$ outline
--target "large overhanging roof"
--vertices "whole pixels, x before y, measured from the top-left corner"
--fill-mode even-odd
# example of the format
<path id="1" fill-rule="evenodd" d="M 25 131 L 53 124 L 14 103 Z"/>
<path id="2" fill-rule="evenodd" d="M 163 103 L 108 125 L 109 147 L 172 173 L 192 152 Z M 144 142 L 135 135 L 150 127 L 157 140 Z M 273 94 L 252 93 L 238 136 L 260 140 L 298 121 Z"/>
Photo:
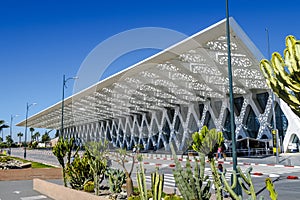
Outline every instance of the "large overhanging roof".
<path id="1" fill-rule="evenodd" d="M 207 101 L 207 99 L 224 98 L 229 94 L 227 63 L 226 20 L 223 20 L 205 29 L 163 51 L 120 72 L 64 100 L 64 126 L 67 127 L 110 119 L 119 118 L 169 107 L 196 102 Z M 231 45 L 233 78 L 233 91 L 235 95 L 244 95 L 254 89 L 267 89 L 266 83 L 259 69 L 259 61 L 264 57 L 234 20 L 230 18 Z M 61 123 L 61 102 L 58 103 L 36 114 L 28 119 L 28 127 L 56 129 L 60 129 Z M 25 120 L 17 124 L 17 126 L 25 126 Z"/>

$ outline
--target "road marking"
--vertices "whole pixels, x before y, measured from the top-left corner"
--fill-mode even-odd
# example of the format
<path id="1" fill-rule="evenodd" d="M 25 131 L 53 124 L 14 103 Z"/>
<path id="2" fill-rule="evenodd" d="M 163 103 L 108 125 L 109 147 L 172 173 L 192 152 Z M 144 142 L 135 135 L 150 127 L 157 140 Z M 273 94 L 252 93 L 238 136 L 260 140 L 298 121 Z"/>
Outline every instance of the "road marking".
<path id="1" fill-rule="evenodd" d="M 20 194 L 22 192 L 20 191 L 15 191 L 12 193 L 16 194 Z"/>
<path id="2" fill-rule="evenodd" d="M 33 200 L 46 199 L 47 197 L 43 195 L 39 195 L 37 196 L 26 197 L 22 197 L 19 199 L 24 200 Z"/>

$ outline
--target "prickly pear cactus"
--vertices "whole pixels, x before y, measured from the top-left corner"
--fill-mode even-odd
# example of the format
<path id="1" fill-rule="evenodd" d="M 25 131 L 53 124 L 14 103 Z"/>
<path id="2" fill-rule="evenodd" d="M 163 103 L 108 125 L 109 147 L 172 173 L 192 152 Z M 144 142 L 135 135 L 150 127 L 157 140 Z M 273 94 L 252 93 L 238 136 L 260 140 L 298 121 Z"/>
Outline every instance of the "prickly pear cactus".
<path id="1" fill-rule="evenodd" d="M 290 107 L 296 115 L 300 116 L 300 107 L 299 109 L 300 103 L 300 41 L 295 39 L 295 37 L 290 35 L 286 37 L 286 48 L 284 51 L 284 58 L 277 52 L 273 53 L 270 61 L 263 59 L 260 63 L 260 67 L 263 74 L 266 79 L 268 85 L 278 97 L 285 101 Z"/>

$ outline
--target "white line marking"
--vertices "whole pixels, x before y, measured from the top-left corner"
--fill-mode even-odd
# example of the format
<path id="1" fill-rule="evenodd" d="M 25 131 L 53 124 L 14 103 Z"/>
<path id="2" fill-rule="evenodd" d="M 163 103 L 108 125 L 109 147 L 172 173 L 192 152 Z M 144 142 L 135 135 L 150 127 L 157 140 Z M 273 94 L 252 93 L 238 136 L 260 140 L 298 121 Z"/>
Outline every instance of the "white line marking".
<path id="1" fill-rule="evenodd" d="M 39 195 L 37 196 L 26 197 L 22 197 L 19 199 L 24 200 L 33 200 L 46 199 L 47 197 L 43 195 Z"/>

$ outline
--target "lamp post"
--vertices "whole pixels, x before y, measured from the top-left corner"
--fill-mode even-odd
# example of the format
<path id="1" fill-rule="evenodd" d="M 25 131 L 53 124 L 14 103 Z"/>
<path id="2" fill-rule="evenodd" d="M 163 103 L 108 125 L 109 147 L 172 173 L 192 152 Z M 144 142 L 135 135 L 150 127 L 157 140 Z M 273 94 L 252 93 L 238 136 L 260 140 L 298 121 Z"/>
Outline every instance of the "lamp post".
<path id="1" fill-rule="evenodd" d="M 18 115 L 11 115 L 10 124 L 10 137 L 12 140 L 12 123 L 14 118 L 20 116 Z M 11 155 L 11 145 L 10 143 L 9 151 L 9 155 Z"/>
<path id="2" fill-rule="evenodd" d="M 229 88 L 230 108 L 230 118 L 232 146 L 232 154 L 233 170 L 236 171 L 237 171 L 237 161 L 236 144 L 236 140 L 234 115 L 234 107 L 233 88 L 232 74 L 231 59 L 231 52 L 230 35 L 229 16 L 229 9 L 228 0 L 226 0 L 226 30 L 228 57 L 228 70 Z M 235 190 L 236 194 L 241 195 L 242 195 L 242 192 L 241 187 L 238 182 L 237 185 L 234 190 Z M 233 182 L 233 178 L 232 176 L 232 180 Z"/>
<path id="3" fill-rule="evenodd" d="M 28 104 L 27 102 L 26 109 L 26 113 L 25 128 L 25 137 L 24 152 L 24 159 L 26 159 L 26 154 L 27 140 L 27 124 L 28 112 L 30 107 L 36 105 L 37 103 Z"/>
<path id="4" fill-rule="evenodd" d="M 273 123 L 272 136 L 273 138 L 276 137 L 273 140 L 273 149 L 274 151 L 274 146 L 276 146 L 276 162 L 278 165 L 279 161 L 279 147 L 278 142 L 279 136 L 278 131 L 276 125 L 276 120 L 275 103 L 275 96 L 273 91 L 271 88 L 272 102 L 272 107 Z M 266 32 L 267 42 L 268 60 L 270 60 L 270 47 L 269 36 L 269 32 L 267 28 L 265 30 Z"/>
<path id="5" fill-rule="evenodd" d="M 60 134 L 61 138 L 63 136 L 64 120 L 64 89 L 66 86 L 67 81 L 72 79 L 74 80 L 79 78 L 75 76 L 76 77 L 71 77 L 66 79 L 64 74 L 63 76 L 63 81 L 62 96 L 61 111 L 61 129 Z"/>

